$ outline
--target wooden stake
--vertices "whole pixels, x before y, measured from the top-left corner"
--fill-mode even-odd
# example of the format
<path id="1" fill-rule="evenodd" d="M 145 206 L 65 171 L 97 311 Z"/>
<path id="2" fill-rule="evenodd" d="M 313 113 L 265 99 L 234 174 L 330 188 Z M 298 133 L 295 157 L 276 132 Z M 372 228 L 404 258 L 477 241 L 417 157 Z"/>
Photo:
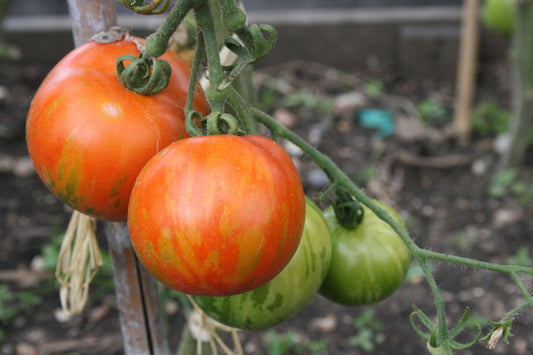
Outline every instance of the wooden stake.
<path id="1" fill-rule="evenodd" d="M 464 0 L 461 36 L 457 77 L 457 89 L 455 107 L 454 130 L 461 143 L 468 143 L 470 139 L 471 124 L 470 119 L 475 90 L 475 81 L 477 66 L 478 40 L 479 34 L 479 10 L 480 0 Z"/>
<path id="2" fill-rule="evenodd" d="M 170 353 L 166 336 L 166 331 L 160 307 L 157 283 L 139 263 L 132 248 L 126 224 L 106 222 L 105 232 L 109 247 L 111 257 L 122 333 L 124 344 L 124 351 L 126 355 L 135 354 L 166 355 Z M 84 43 L 97 33 L 116 25 L 117 20 L 114 0 L 68 0 L 69 9 L 73 24 L 74 44 L 78 46 Z"/>

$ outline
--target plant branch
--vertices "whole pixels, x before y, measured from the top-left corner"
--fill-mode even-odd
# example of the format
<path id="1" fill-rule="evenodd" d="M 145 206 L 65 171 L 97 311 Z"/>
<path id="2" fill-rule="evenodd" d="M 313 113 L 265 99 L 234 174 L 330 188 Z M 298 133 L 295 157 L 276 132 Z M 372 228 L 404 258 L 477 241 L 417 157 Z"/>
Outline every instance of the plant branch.
<path id="1" fill-rule="evenodd" d="M 198 31 L 204 36 L 208 67 L 208 72 L 210 85 L 206 93 L 207 98 L 210 103 L 213 112 L 223 112 L 225 99 L 225 93 L 217 89 L 224 79 L 222 68 L 220 61 L 218 41 L 216 35 L 216 30 L 212 13 L 209 4 L 208 0 L 197 0 L 194 5 L 196 16 Z"/>

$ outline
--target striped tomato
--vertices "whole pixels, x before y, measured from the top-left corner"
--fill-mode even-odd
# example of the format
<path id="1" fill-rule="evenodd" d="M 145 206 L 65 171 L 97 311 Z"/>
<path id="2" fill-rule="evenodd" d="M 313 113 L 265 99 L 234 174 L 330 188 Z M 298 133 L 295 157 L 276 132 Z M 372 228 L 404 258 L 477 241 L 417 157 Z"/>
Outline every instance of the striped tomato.
<path id="1" fill-rule="evenodd" d="M 322 213 L 310 199 L 306 198 L 306 219 L 302 239 L 295 254 L 287 266 L 276 277 L 266 284 L 248 292 L 226 297 L 207 297 L 197 296 L 193 297 L 195 301 L 206 314 L 225 325 L 242 329 L 262 329 L 270 327 L 290 318 L 303 308 L 313 297 L 317 292 L 325 277 L 329 267 L 331 256 L 331 238 Z"/>
<path id="2" fill-rule="evenodd" d="M 161 282 L 174 289 L 188 294 L 211 296 L 225 296 L 247 291 L 263 285 L 280 272 L 293 256 L 301 238 L 305 217 L 305 203 L 302 185 L 297 172 L 289 156 L 279 145 L 269 138 L 257 136 L 214 135 L 210 136 L 189 138 L 173 143 L 150 160 L 141 172 L 135 184 L 130 201 L 128 220 L 130 235 L 134 249 L 145 267 Z"/>
<path id="3" fill-rule="evenodd" d="M 346 305 L 358 305 L 374 303 L 384 299 L 394 292 L 403 281 L 409 268 L 411 259 L 411 253 L 402 240 L 390 226 L 365 206 L 363 220 L 353 229 L 345 229 L 339 223 L 331 206 L 323 212 L 332 237 L 332 259 L 329 271 L 320 290 L 321 294 L 334 302 Z M 374 201 L 385 210 L 399 223 L 404 226 L 403 222 L 397 213 L 390 207 L 378 201 Z"/>
<path id="4" fill-rule="evenodd" d="M 31 105 L 27 119 L 26 134 L 29 153 L 38 174 L 45 184 L 58 198 L 80 212 L 103 219 L 125 222 L 130 193 L 138 173 L 147 161 L 158 151 L 174 141 L 187 136 L 184 125 L 184 108 L 187 94 L 190 66 L 171 51 L 160 57 L 170 64 L 172 71 L 169 87 L 153 95 L 145 96 L 136 94 L 123 87 L 116 74 L 116 59 L 123 54 L 140 54 L 136 44 L 130 37 L 119 41 L 98 45 L 94 40 L 75 49 L 60 61 L 47 76 L 36 93 Z M 196 109 L 206 114 L 208 110 L 205 98 L 198 93 L 195 104 Z"/>

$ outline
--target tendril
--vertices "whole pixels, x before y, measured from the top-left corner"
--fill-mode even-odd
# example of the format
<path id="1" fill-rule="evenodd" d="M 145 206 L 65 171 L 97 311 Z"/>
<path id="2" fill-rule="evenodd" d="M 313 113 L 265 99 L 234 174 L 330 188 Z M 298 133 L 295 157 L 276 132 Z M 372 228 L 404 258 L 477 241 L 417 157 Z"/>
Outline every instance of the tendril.
<path id="1" fill-rule="evenodd" d="M 148 15 L 155 15 L 164 13 L 168 9 L 169 5 L 169 0 L 152 0 L 145 4 L 144 0 L 118 0 L 119 3 L 131 10 L 139 14 Z"/>
<path id="2" fill-rule="evenodd" d="M 164 89 L 168 84 L 170 79 L 171 71 L 170 65 L 166 61 L 158 59 L 154 57 L 142 58 L 142 54 L 140 58 L 130 54 L 126 54 L 118 58 L 116 63 L 118 78 L 124 86 L 133 92 L 144 95 L 152 95 Z M 128 65 L 124 65 L 124 61 L 131 61 Z"/>

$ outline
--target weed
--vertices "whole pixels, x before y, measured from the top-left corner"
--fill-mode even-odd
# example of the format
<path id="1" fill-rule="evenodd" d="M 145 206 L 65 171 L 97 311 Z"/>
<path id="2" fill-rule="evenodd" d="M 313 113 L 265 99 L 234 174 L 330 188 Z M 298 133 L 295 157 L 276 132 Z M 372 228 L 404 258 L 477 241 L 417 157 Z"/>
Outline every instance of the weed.
<path id="1" fill-rule="evenodd" d="M 299 335 L 294 332 L 288 332 L 284 334 L 279 334 L 274 331 L 269 331 L 266 335 L 265 344 L 265 348 L 268 355 L 285 355 L 289 354 L 302 355 L 318 355 L 325 354 L 327 346 L 325 340 L 309 341 L 302 341 Z"/>
<path id="2" fill-rule="evenodd" d="M 305 88 L 296 91 L 285 97 L 284 101 L 284 105 L 288 107 L 302 107 L 310 110 L 317 114 L 327 114 L 333 112 L 335 106 L 334 101 L 331 97 L 318 95 L 314 93 L 309 89 Z"/>
<path id="3" fill-rule="evenodd" d="M 42 303 L 42 298 L 34 293 L 26 290 L 16 291 L 12 291 L 10 287 L 6 284 L 0 284 L 0 342 L 2 342 L 5 335 L 2 325 L 12 320 L 21 313 L 29 309 Z"/>
<path id="4" fill-rule="evenodd" d="M 520 180 L 518 170 L 516 169 L 510 168 L 499 171 L 494 178 L 489 188 L 489 196 L 493 198 L 501 198 L 508 195 L 522 203 L 525 204 L 529 203 L 533 201 L 533 184 L 528 184 L 525 182 Z"/>
<path id="5" fill-rule="evenodd" d="M 383 332 L 384 326 L 382 322 L 375 318 L 374 309 L 368 308 L 357 318 L 353 322 L 353 326 L 358 330 L 357 334 L 349 338 L 348 343 L 352 346 L 368 352 L 375 350 L 376 345 L 384 343 L 385 339 L 385 335 Z"/>
<path id="6" fill-rule="evenodd" d="M 447 111 L 441 103 L 434 99 L 428 99 L 421 102 L 417 105 L 417 110 L 418 110 L 423 122 L 426 124 L 441 124 L 447 122 L 449 119 Z"/>
<path id="7" fill-rule="evenodd" d="M 473 109 L 471 117 L 473 131 L 485 136 L 496 136 L 505 133 L 508 129 L 511 116 L 511 112 L 502 108 L 497 104 L 492 102 L 482 102 Z"/>
<path id="8" fill-rule="evenodd" d="M 382 81 L 378 79 L 371 79 L 366 82 L 365 92 L 366 94 L 369 98 L 374 99 L 379 97 L 384 94 L 385 90 L 385 87 Z"/>
<path id="9" fill-rule="evenodd" d="M 528 247 L 524 246 L 520 246 L 516 251 L 515 255 L 512 256 L 507 258 L 506 262 L 509 264 L 518 265 L 528 267 L 532 267 L 533 265 L 533 260 L 530 255 Z"/>

